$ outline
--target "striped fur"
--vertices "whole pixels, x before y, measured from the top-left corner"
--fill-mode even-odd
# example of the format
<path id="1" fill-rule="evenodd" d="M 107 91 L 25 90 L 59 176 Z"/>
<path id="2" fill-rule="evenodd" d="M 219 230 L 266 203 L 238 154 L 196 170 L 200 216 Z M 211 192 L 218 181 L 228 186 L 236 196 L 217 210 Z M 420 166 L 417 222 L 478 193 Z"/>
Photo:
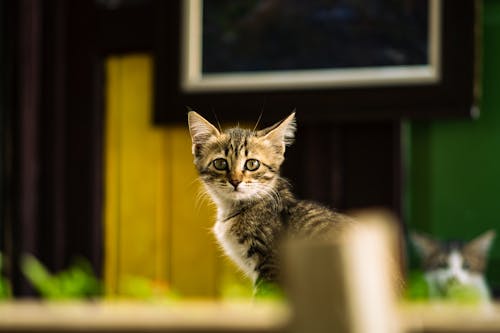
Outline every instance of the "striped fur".
<path id="1" fill-rule="evenodd" d="M 279 173 L 286 147 L 293 142 L 296 126 L 294 113 L 282 121 L 268 128 L 258 131 L 239 128 L 234 128 L 221 132 L 195 112 L 191 111 L 188 115 L 189 125 L 193 146 L 194 163 L 206 190 L 218 207 L 217 219 L 213 231 L 224 252 L 254 281 L 279 282 L 280 268 L 278 252 L 280 243 L 284 236 L 321 237 L 337 232 L 350 222 L 350 218 L 334 212 L 316 203 L 298 200 L 293 195 L 289 184 Z"/>

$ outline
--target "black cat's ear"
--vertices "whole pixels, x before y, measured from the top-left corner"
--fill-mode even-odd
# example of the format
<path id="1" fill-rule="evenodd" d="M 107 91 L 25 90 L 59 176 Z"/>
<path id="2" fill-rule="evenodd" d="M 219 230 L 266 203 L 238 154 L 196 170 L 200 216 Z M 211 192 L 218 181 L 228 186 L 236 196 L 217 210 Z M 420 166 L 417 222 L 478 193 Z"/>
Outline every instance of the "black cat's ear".
<path id="1" fill-rule="evenodd" d="M 294 140 L 296 128 L 296 123 L 295 112 L 292 112 L 288 117 L 281 121 L 269 127 L 264 129 L 257 132 L 257 135 L 262 137 L 263 139 L 268 140 L 274 145 L 282 148 L 283 152 L 284 152 L 286 146 L 291 145 Z"/>
<path id="2" fill-rule="evenodd" d="M 478 236 L 469 242 L 465 246 L 466 251 L 474 253 L 481 256 L 486 257 L 491 247 L 495 237 L 497 233 L 493 230 L 488 230 L 488 231 Z"/>
<path id="3" fill-rule="evenodd" d="M 192 141 L 192 152 L 194 156 L 199 147 L 208 141 L 212 137 L 221 135 L 220 134 L 219 130 L 204 118 L 193 110 L 188 113 L 188 121 L 189 129 Z"/>
<path id="4" fill-rule="evenodd" d="M 430 256 L 437 251 L 438 251 L 440 246 L 438 241 L 427 235 L 419 233 L 412 231 L 414 232 L 410 232 L 410 238 L 418 253 L 422 258 L 426 258 Z"/>

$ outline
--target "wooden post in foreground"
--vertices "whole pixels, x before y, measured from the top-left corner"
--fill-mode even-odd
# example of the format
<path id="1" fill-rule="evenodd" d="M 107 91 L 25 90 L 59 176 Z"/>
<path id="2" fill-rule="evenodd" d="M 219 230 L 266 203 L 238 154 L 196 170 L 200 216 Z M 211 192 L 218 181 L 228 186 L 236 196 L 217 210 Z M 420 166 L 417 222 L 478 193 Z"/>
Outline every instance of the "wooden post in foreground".
<path id="1" fill-rule="evenodd" d="M 330 242 L 289 242 L 285 256 L 286 273 L 286 283 L 292 308 L 292 317 L 290 329 L 291 333 L 317 332 L 356 333 L 396 333 L 399 326 L 396 313 L 396 292 L 399 279 L 395 266 L 397 257 L 393 251 L 394 234 L 389 223 L 383 222 L 379 215 L 365 215 L 360 223 L 350 230 L 343 239 Z"/>

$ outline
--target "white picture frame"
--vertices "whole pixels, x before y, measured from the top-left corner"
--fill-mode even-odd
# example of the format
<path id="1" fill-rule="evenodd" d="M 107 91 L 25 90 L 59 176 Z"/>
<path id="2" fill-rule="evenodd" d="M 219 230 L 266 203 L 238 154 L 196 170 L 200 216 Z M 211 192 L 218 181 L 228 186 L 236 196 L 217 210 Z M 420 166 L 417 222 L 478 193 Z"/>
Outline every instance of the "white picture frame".
<path id="1" fill-rule="evenodd" d="M 202 73 L 203 0 L 182 0 L 181 36 L 181 63 L 180 84 L 181 90 L 188 93 L 275 90 L 333 89 L 349 87 L 368 87 L 410 85 L 424 85 L 438 83 L 441 79 L 441 30 L 442 8 L 441 0 L 429 0 L 428 37 L 428 63 L 423 65 L 389 66 L 354 68 L 311 69 L 303 70 L 282 70 L 243 72 L 211 73 Z"/>

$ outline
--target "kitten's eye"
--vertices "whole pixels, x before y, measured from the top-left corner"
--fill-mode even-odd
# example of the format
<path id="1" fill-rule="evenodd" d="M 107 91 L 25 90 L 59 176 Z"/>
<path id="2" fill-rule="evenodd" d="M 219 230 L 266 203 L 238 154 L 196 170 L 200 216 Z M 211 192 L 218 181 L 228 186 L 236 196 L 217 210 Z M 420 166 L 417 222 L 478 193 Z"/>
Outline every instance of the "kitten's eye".
<path id="1" fill-rule="evenodd" d="M 214 164 L 215 169 L 220 170 L 226 170 L 228 166 L 227 161 L 225 159 L 221 158 L 218 158 L 213 161 L 213 166 Z"/>
<path id="2" fill-rule="evenodd" d="M 260 162 L 258 160 L 254 159 L 248 159 L 245 163 L 245 168 L 250 171 L 254 171 L 257 170 L 260 166 Z"/>

